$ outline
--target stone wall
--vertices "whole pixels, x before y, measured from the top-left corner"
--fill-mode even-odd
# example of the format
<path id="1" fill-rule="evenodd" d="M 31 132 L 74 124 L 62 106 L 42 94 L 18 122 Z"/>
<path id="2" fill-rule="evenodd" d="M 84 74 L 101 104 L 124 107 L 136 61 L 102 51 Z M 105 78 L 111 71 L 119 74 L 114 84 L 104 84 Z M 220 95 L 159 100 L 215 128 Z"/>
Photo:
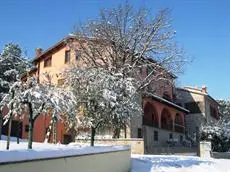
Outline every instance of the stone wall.
<path id="1" fill-rule="evenodd" d="M 10 162 L 0 163 L 0 171 L 3 172 L 16 172 L 14 171 L 21 172 L 71 172 L 75 171 L 88 172 L 98 171 L 103 172 L 129 172 L 131 168 L 131 158 L 130 149 L 124 149 L 126 150 L 115 151 L 100 153 L 86 154 L 82 155 L 70 156 L 54 158 L 39 159 L 22 161 L 18 162 Z"/>
<path id="2" fill-rule="evenodd" d="M 170 134 L 172 134 L 174 140 L 176 140 L 180 141 L 180 137 L 184 137 L 182 138 L 185 139 L 185 137 L 184 133 L 179 133 L 162 129 L 150 127 L 148 126 L 143 126 L 143 130 L 145 143 L 145 153 L 148 153 L 155 152 L 155 148 L 160 147 L 166 147 L 168 146 L 167 142 L 170 138 L 169 137 Z M 158 141 L 154 140 L 154 133 L 155 131 L 158 132 Z"/>
<path id="3" fill-rule="evenodd" d="M 212 152 L 211 155 L 213 158 L 222 159 L 230 159 L 230 152 Z"/>
<path id="4" fill-rule="evenodd" d="M 131 138 L 129 139 L 95 139 L 95 144 L 110 145 L 130 145 L 131 147 L 131 152 L 134 154 L 144 154 L 144 141 L 141 137 L 140 139 L 135 138 Z M 79 143 L 90 144 L 90 140 L 88 139 L 78 139 L 77 138 L 76 143 Z"/>

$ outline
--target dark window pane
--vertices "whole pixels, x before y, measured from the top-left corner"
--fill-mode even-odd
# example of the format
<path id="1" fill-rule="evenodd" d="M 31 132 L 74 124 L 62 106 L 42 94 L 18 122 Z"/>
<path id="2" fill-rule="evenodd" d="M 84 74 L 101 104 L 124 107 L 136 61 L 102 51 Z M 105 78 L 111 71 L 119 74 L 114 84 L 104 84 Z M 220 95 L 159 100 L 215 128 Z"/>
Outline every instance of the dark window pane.
<path id="1" fill-rule="evenodd" d="M 154 131 L 154 141 L 158 141 L 158 131 Z"/>
<path id="2" fill-rule="evenodd" d="M 142 129 L 140 128 L 138 128 L 138 138 L 142 138 Z"/>
<path id="3" fill-rule="evenodd" d="M 70 50 L 66 51 L 65 52 L 65 63 L 71 62 L 70 61 Z"/>
<path id="4" fill-rule="evenodd" d="M 51 66 L 52 62 L 52 57 L 49 57 L 45 59 L 44 62 L 44 67 L 48 67 Z"/>
<path id="5" fill-rule="evenodd" d="M 169 139 L 173 139 L 173 136 L 171 132 L 169 135 Z"/>

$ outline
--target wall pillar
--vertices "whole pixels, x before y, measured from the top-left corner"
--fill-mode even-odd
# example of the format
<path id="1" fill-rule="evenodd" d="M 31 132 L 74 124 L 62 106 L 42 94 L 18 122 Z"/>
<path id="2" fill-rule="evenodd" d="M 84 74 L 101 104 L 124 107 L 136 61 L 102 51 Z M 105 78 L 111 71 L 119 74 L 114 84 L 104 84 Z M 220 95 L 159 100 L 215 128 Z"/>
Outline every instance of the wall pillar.
<path id="1" fill-rule="evenodd" d="M 202 158 L 211 158 L 211 142 L 209 141 L 203 141 L 199 143 L 198 153 L 198 157 L 199 156 Z"/>
<path id="2" fill-rule="evenodd" d="M 176 114 L 173 114 L 172 117 L 172 122 L 173 126 L 172 131 L 175 131 L 175 120 Z"/>

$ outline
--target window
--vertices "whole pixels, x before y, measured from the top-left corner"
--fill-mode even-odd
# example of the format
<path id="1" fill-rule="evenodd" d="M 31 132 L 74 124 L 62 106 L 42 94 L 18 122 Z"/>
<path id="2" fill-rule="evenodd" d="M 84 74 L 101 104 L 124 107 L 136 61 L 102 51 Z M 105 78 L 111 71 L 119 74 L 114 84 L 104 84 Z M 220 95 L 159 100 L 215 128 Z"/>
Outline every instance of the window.
<path id="1" fill-rule="evenodd" d="M 79 60 L 81 56 L 81 52 L 79 51 L 75 51 L 75 60 Z"/>
<path id="2" fill-rule="evenodd" d="M 173 136 L 171 132 L 169 135 L 169 139 L 173 139 Z"/>
<path id="3" fill-rule="evenodd" d="M 154 131 L 154 141 L 158 141 L 158 131 Z"/>
<path id="4" fill-rule="evenodd" d="M 210 106 L 210 115 L 215 118 L 218 119 L 217 113 L 216 109 L 212 106 Z"/>
<path id="5" fill-rule="evenodd" d="M 70 50 L 66 51 L 65 52 L 65 64 L 70 62 Z"/>
<path id="6" fill-rule="evenodd" d="M 29 125 L 25 125 L 25 132 L 29 132 Z"/>
<path id="7" fill-rule="evenodd" d="M 142 138 L 142 129 L 140 128 L 138 128 L 138 138 Z"/>
<path id="8" fill-rule="evenodd" d="M 58 79 L 58 85 L 63 85 L 65 80 L 63 79 Z"/>
<path id="9" fill-rule="evenodd" d="M 52 57 L 51 56 L 47 58 L 44 60 L 44 67 L 50 67 L 52 64 Z"/>
<path id="10" fill-rule="evenodd" d="M 200 104 L 200 102 L 189 102 L 191 103 L 186 103 L 185 106 L 185 108 L 189 110 L 191 114 L 192 113 L 201 113 Z"/>

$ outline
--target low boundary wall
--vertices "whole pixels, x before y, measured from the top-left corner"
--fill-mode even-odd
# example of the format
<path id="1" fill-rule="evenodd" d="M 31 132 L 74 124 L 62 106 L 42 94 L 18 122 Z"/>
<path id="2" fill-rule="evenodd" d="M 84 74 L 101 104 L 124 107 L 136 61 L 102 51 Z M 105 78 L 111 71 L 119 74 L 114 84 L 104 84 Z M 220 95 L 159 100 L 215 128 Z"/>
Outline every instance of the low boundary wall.
<path id="1" fill-rule="evenodd" d="M 110 145 L 130 145 L 131 147 L 131 152 L 134 154 L 144 154 L 144 142 L 143 138 L 129 138 L 131 139 L 127 138 L 129 139 L 95 139 L 95 144 Z M 90 139 L 78 139 L 74 142 L 79 143 L 85 143 L 90 144 Z"/>
<path id="2" fill-rule="evenodd" d="M 211 156 L 214 158 L 219 159 L 230 159 L 230 152 L 211 152 Z"/>
<path id="3" fill-rule="evenodd" d="M 14 162 L 14 161 L 10 162 L 6 162 L 0 163 L 0 171 L 3 172 L 42 172 L 73 172 L 77 171 L 92 172 L 109 172 L 107 171 L 114 172 L 129 172 L 131 167 L 131 153 L 129 148 L 122 150 L 117 150 L 100 153 L 96 153 L 68 156 L 59 157 L 28 160 Z"/>
<path id="4" fill-rule="evenodd" d="M 152 148 L 149 152 L 146 152 L 146 154 L 157 154 L 155 155 L 164 154 L 171 154 L 186 155 L 197 155 L 197 148 L 195 147 L 156 147 Z"/>

